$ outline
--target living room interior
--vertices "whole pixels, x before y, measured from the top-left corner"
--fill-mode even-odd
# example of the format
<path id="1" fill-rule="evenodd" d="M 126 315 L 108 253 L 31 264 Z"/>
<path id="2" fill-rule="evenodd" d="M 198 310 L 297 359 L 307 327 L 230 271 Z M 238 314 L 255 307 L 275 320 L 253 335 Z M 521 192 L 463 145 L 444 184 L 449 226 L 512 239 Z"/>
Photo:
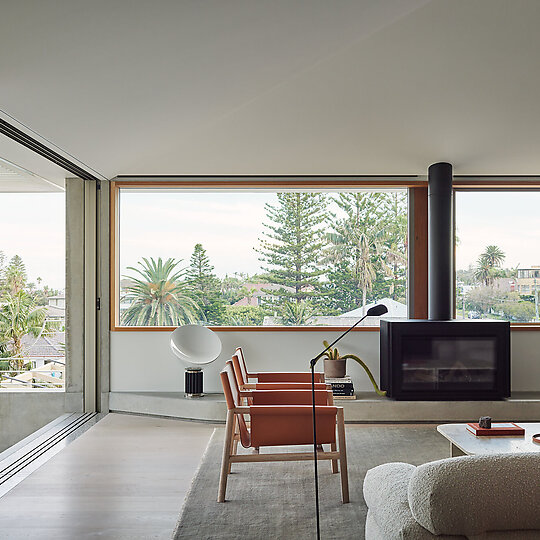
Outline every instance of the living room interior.
<path id="1" fill-rule="evenodd" d="M 538 538 L 540 451 L 540 355 L 538 203 L 540 196 L 540 76 L 537 69 L 539 3 L 535 0 L 391 0 L 174 2 L 52 0 L 17 2 L 2 2 L 0 137 L 0 315 L 0 537 L 5 538 L 520 538 Z M 327 414 L 333 430 L 319 429 L 324 441 L 312 443 L 310 362 L 337 340 L 317 361 L 316 415 Z M 16 299 L 40 320 L 16 328 L 10 315 Z M 473 435 L 481 418 L 524 433 Z M 287 416 L 260 420 L 270 408 L 287 412 Z M 281 443 L 287 458 L 270 458 Z M 297 244 L 289 233 L 299 221 Z M 335 374 L 336 358 L 345 371 Z"/>

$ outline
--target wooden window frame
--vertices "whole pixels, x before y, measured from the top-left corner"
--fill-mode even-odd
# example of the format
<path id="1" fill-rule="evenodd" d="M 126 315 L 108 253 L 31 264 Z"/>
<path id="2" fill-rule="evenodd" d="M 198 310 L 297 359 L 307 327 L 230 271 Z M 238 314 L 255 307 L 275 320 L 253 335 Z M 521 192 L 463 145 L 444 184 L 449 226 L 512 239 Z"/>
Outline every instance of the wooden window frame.
<path id="1" fill-rule="evenodd" d="M 294 176 L 296 177 L 150 177 L 132 177 L 124 179 L 120 177 L 110 182 L 110 299 L 110 330 L 115 332 L 152 331 L 172 331 L 176 327 L 138 326 L 120 326 L 119 321 L 119 306 L 116 292 L 118 283 L 119 260 L 118 239 L 119 227 L 118 210 L 120 189 L 185 188 L 236 189 L 279 188 L 287 189 L 326 188 L 344 189 L 349 188 L 413 188 L 425 185 L 425 181 L 416 176 L 386 177 Z M 309 332 L 325 330 L 334 331 L 343 331 L 349 327 L 337 326 L 217 326 L 209 328 L 221 332 L 285 332 L 296 331 Z M 357 327 L 353 331 L 378 332 L 379 327 Z"/>
<path id="2" fill-rule="evenodd" d="M 424 319 L 428 317 L 428 288 L 427 284 L 428 266 L 428 198 L 426 177 L 413 176 L 305 176 L 245 177 L 231 176 L 149 177 L 139 176 L 135 177 L 118 177 L 110 183 L 110 330 L 115 332 L 172 331 L 176 327 L 134 326 L 122 326 L 118 324 L 119 307 L 116 295 L 119 265 L 118 237 L 119 229 L 118 216 L 119 190 L 127 188 L 140 189 L 165 188 L 244 188 L 248 189 L 267 188 L 299 189 L 312 188 L 408 188 L 409 192 L 408 300 L 409 318 Z M 454 191 L 482 190 L 489 191 L 507 191 L 511 190 L 540 191 L 540 178 L 530 177 L 473 177 L 455 176 L 454 181 Z M 209 328 L 221 332 L 288 332 L 292 331 L 311 332 L 325 330 L 337 332 L 345 330 L 349 327 L 337 326 L 217 326 Z M 540 330 L 540 323 L 510 323 L 513 331 Z M 355 332 L 379 332 L 379 327 L 356 327 Z"/>

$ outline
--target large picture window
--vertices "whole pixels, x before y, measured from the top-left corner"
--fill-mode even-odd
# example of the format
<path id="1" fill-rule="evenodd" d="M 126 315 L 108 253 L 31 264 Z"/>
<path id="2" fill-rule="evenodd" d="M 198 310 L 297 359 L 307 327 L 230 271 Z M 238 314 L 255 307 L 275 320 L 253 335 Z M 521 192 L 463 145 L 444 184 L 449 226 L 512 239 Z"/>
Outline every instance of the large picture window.
<path id="1" fill-rule="evenodd" d="M 292 326 L 346 326 L 358 319 L 373 302 L 386 301 L 393 316 L 407 317 L 407 236 L 408 208 L 407 189 L 363 189 L 344 188 L 318 189 L 248 188 L 124 187 L 120 186 L 114 193 L 116 231 L 115 242 L 115 326 L 154 326 L 169 327 L 192 323 L 224 327 L 246 326 L 263 327 Z"/>
<path id="2" fill-rule="evenodd" d="M 540 203 L 540 191 L 456 191 L 456 317 L 472 319 L 499 319 L 525 323 L 539 322 L 540 268 L 540 218 L 537 213 Z"/>

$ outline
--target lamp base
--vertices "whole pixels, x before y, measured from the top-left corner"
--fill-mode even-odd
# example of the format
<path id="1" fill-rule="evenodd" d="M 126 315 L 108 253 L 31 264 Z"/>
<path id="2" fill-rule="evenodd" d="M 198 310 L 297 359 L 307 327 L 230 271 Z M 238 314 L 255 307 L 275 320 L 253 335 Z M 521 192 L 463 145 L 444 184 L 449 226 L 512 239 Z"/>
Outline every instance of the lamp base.
<path id="1" fill-rule="evenodd" d="M 204 396 L 203 389 L 203 372 L 201 368 L 197 367 L 189 367 L 185 369 L 185 397 L 189 398 L 193 398 L 200 397 Z"/>

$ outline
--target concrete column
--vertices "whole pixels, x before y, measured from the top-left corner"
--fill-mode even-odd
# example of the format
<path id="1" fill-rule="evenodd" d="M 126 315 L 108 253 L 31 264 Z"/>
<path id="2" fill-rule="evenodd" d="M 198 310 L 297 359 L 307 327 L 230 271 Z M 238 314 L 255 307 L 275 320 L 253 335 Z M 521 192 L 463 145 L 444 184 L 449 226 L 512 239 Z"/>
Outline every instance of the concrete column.
<path id="1" fill-rule="evenodd" d="M 98 398 L 97 410 L 101 412 L 108 412 L 109 408 L 110 374 L 110 356 L 109 352 L 110 340 L 109 322 L 110 318 L 110 283 L 110 245 L 109 241 L 110 227 L 110 185 L 108 181 L 101 181 L 101 188 L 98 192 L 98 212 L 97 216 L 98 244 L 97 256 L 98 260 L 97 287 L 101 308 L 98 312 L 96 333 L 97 337 L 97 354 L 98 358 L 97 369 L 97 394 Z"/>
<path id="2" fill-rule="evenodd" d="M 84 275 L 84 217 L 85 213 L 84 202 L 84 181 L 78 178 L 66 179 L 66 324 L 66 390 L 66 412 L 83 412 L 83 403 L 82 399 L 84 382 L 84 292 L 85 288 Z"/>

